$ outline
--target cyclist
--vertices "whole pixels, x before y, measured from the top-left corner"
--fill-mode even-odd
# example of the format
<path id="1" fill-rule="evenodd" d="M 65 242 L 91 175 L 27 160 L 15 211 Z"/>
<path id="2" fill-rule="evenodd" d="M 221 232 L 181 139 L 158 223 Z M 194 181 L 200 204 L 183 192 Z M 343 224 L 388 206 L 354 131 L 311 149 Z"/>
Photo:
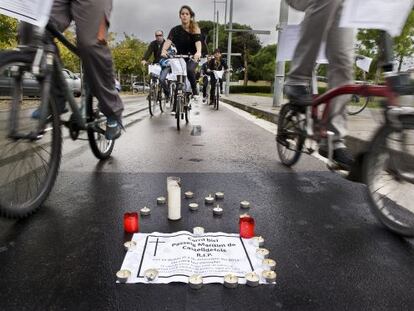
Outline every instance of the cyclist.
<path id="1" fill-rule="evenodd" d="M 210 103 L 211 105 L 214 101 L 215 97 L 216 79 L 214 74 L 213 71 L 216 71 L 227 70 L 228 68 L 227 64 L 223 58 L 222 60 L 222 55 L 220 49 L 215 49 L 214 53 L 214 57 L 208 62 L 207 70 L 207 74 L 210 75 L 211 81 L 210 79 L 211 84 L 210 97 Z"/>
<path id="2" fill-rule="evenodd" d="M 162 47 L 165 41 L 163 31 L 158 29 L 155 33 L 155 40 L 151 42 L 146 51 L 141 62 L 143 64 L 141 65 L 146 65 L 152 54 L 153 57 L 153 62 L 155 63 L 159 63 L 161 56 Z"/>
<path id="3" fill-rule="evenodd" d="M 172 28 L 165 43 L 164 43 L 161 55 L 163 57 L 167 57 L 167 51 L 171 44 L 174 44 L 177 50 L 177 54 L 186 55 L 194 55 L 193 59 L 186 59 L 187 67 L 187 77 L 191 85 L 193 95 L 198 95 L 196 81 L 195 71 L 197 66 L 197 62 L 200 58 L 202 49 L 201 36 L 201 31 L 195 19 L 195 13 L 189 6 L 185 5 L 179 9 L 179 16 L 182 24 Z"/>
<path id="4" fill-rule="evenodd" d="M 54 0 L 51 13 L 50 19 L 58 28 L 62 33 L 69 25 L 73 19 L 76 24 L 76 29 L 77 43 L 85 72 L 85 77 L 93 94 L 99 101 L 99 107 L 102 112 L 107 118 L 107 123 L 105 135 L 108 140 L 118 139 L 121 134 L 122 124 L 121 120 L 124 107 L 121 99 L 115 87 L 115 80 L 112 56 L 107 41 L 110 14 L 112 9 L 112 0 L 85 0 L 81 1 L 63 0 Z M 53 85 L 58 97 L 63 97 L 63 90 L 58 90 L 56 85 Z M 58 106 L 60 111 L 64 111 L 65 101 Z"/>
<path id="5" fill-rule="evenodd" d="M 169 74 L 171 70 L 168 58 L 174 56 L 176 53 L 176 49 L 172 44 L 168 49 L 167 54 L 167 58 L 161 58 L 159 62 L 160 65 L 162 69 L 160 75 L 160 82 L 166 96 L 167 102 L 170 98 L 170 90 L 168 84 L 167 78 L 168 72 Z"/>
<path id="6" fill-rule="evenodd" d="M 298 10 L 306 12 L 301 28 L 300 38 L 295 50 L 290 71 L 285 83 L 284 92 L 293 103 L 309 103 L 312 99 L 310 88 L 313 70 L 322 40 L 326 39 L 326 55 L 329 61 L 328 76 L 328 86 L 332 88 L 352 83 L 353 79 L 353 58 L 354 38 L 353 29 L 338 27 L 342 9 L 343 0 L 287 0 L 288 4 Z M 334 133 L 333 159 L 345 169 L 349 170 L 353 162 L 353 157 L 344 144 L 344 138 L 347 132 L 347 124 L 346 103 L 350 101 L 350 96 L 346 95 L 335 98 L 331 103 L 329 123 L 326 128 Z M 319 153 L 326 158 L 328 154 L 327 140 L 320 142 Z"/>
<path id="7" fill-rule="evenodd" d="M 207 60 L 206 61 L 201 67 L 201 75 L 203 78 L 203 85 L 202 89 L 203 97 L 203 102 L 206 102 L 207 100 L 207 89 L 209 81 L 208 80 L 208 72 L 207 74 L 208 68 L 208 64 L 211 58 L 210 56 L 207 56 Z"/>

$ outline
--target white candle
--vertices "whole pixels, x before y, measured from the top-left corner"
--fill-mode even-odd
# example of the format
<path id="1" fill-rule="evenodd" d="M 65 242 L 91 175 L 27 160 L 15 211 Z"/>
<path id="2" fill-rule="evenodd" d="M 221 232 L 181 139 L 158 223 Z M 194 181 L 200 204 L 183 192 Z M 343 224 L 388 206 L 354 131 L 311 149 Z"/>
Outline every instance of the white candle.
<path id="1" fill-rule="evenodd" d="M 213 209 L 213 214 L 219 216 L 223 214 L 223 208 L 222 208 L 218 205 L 214 208 Z"/>
<path id="2" fill-rule="evenodd" d="M 267 269 L 265 270 L 275 270 L 276 265 L 276 261 L 272 259 L 264 259 L 262 262 L 263 266 Z"/>
<path id="3" fill-rule="evenodd" d="M 129 270 L 123 269 L 125 270 L 120 270 L 116 273 L 117 279 L 119 282 L 123 283 L 127 282 L 128 278 L 130 277 L 131 273 Z"/>
<path id="4" fill-rule="evenodd" d="M 264 248 L 258 248 L 256 252 L 257 256 L 262 259 L 264 259 L 268 257 L 270 252 L 269 251 L 268 249 Z"/>
<path id="5" fill-rule="evenodd" d="M 189 199 L 193 198 L 194 194 L 194 193 L 190 191 L 186 191 L 185 194 L 185 198 Z"/>
<path id="6" fill-rule="evenodd" d="M 224 197 L 224 193 L 222 192 L 216 192 L 215 195 L 216 199 L 223 199 Z"/>
<path id="7" fill-rule="evenodd" d="M 143 217 L 144 216 L 150 215 L 151 211 L 151 209 L 145 206 L 145 207 L 140 209 L 140 213 Z"/>
<path id="8" fill-rule="evenodd" d="M 194 211 L 197 210 L 198 210 L 198 204 L 196 203 L 190 203 L 189 206 L 190 210 Z"/>
<path id="9" fill-rule="evenodd" d="M 189 284 L 192 289 L 200 289 L 203 285 L 203 280 L 201 275 L 196 274 L 189 276 Z"/>
<path id="10" fill-rule="evenodd" d="M 154 281 L 158 276 L 158 270 L 154 269 L 149 269 L 144 272 L 144 274 L 145 276 L 148 281 Z"/>
<path id="11" fill-rule="evenodd" d="M 126 251 L 132 250 L 132 249 L 136 247 L 137 243 L 134 241 L 128 241 L 124 243 L 124 247 Z"/>
<path id="12" fill-rule="evenodd" d="M 246 285 L 253 287 L 255 287 L 259 285 L 260 278 L 259 277 L 255 272 L 250 272 L 252 273 L 247 273 L 245 276 L 246 281 Z"/>
<path id="13" fill-rule="evenodd" d="M 168 219 L 173 220 L 179 220 L 181 217 L 181 187 L 180 178 L 178 177 L 167 177 L 167 181 L 168 203 Z"/>
<path id="14" fill-rule="evenodd" d="M 208 204 L 212 204 L 214 202 L 214 198 L 210 193 L 209 196 L 205 198 L 205 203 Z"/>
<path id="15" fill-rule="evenodd" d="M 166 198 L 162 196 L 160 197 L 158 197 L 157 200 L 157 204 L 160 205 L 165 204 L 166 202 Z"/>
<path id="16" fill-rule="evenodd" d="M 262 247 L 264 244 L 264 238 L 261 236 L 257 236 L 253 237 L 251 241 L 252 241 L 253 245 L 257 247 Z"/>
<path id="17" fill-rule="evenodd" d="M 276 280 L 276 276 L 277 276 L 275 272 L 275 271 L 268 270 L 264 270 L 262 273 L 262 277 L 265 279 L 267 283 L 274 283 Z"/>
<path id="18" fill-rule="evenodd" d="M 224 281 L 223 285 L 228 288 L 236 288 L 238 285 L 238 277 L 236 275 L 232 274 L 228 274 L 224 276 Z"/>
<path id="19" fill-rule="evenodd" d="M 250 203 L 247 201 L 241 201 L 240 203 L 240 207 L 245 209 L 250 208 Z"/>
<path id="20" fill-rule="evenodd" d="M 201 235 L 204 234 L 205 231 L 203 227 L 194 227 L 193 230 L 193 234 L 197 235 Z"/>

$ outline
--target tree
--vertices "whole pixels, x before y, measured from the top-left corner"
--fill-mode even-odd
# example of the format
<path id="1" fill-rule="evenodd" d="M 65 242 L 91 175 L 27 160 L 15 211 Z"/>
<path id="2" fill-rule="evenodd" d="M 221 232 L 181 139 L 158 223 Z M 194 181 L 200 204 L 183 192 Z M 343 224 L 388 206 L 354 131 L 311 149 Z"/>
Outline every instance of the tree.
<path id="1" fill-rule="evenodd" d="M 144 68 L 141 63 L 142 58 L 147 48 L 147 44 L 137 38 L 133 35 L 128 35 L 124 32 L 124 38 L 121 42 L 116 43 L 112 49 L 113 58 L 114 60 L 115 68 L 125 74 L 133 74 L 138 72 L 142 72 Z"/>
<path id="2" fill-rule="evenodd" d="M 400 71 L 403 63 L 404 59 L 408 57 L 412 57 L 414 53 L 414 11 L 411 12 L 403 29 L 401 35 L 395 38 L 394 44 L 394 48 L 396 59 L 398 63 L 398 71 Z"/>
<path id="3" fill-rule="evenodd" d="M 58 44 L 59 51 L 63 66 L 71 71 L 76 73 L 80 72 L 80 65 L 81 63 L 79 57 L 66 48 L 63 44 L 58 41 L 57 42 L 57 46 Z M 73 28 L 69 28 L 64 32 L 64 36 L 73 44 L 76 45 L 76 40 L 75 33 Z"/>
<path id="4" fill-rule="evenodd" d="M 249 73 L 249 80 L 255 81 L 260 80 L 273 81 L 274 77 L 275 63 L 276 48 L 276 44 L 272 44 L 264 47 L 260 49 L 258 53 L 253 56 L 252 59 L 250 68 Z"/>
<path id="5" fill-rule="evenodd" d="M 18 21 L 15 19 L 4 15 L 0 15 L 0 49 L 6 49 L 14 47 L 17 45 L 17 27 Z"/>

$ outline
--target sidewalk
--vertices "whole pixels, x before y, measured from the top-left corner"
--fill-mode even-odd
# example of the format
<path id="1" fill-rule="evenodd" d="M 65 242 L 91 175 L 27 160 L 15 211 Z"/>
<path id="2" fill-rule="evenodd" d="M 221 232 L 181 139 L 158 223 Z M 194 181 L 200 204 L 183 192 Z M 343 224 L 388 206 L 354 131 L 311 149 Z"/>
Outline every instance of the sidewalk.
<path id="1" fill-rule="evenodd" d="M 378 109 L 366 109 L 356 116 L 348 116 L 348 135 L 346 138 L 347 145 L 354 154 L 366 148 L 369 141 L 376 129 L 380 126 L 383 121 L 382 112 Z M 221 96 L 221 101 L 248 112 L 258 117 L 273 123 L 277 124 L 280 108 L 272 106 L 273 102 L 273 98 L 269 97 L 249 95 L 231 94 L 228 96 Z"/>

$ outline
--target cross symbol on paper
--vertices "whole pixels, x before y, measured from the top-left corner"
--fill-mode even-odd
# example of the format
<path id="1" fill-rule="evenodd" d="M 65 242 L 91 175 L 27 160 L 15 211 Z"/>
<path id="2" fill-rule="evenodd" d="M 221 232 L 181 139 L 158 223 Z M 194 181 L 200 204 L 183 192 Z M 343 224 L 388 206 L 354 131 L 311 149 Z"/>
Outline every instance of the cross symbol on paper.
<path id="1" fill-rule="evenodd" d="M 164 241 L 159 241 L 159 239 L 158 237 L 156 241 L 151 241 L 148 243 L 155 243 L 155 247 L 153 256 L 155 257 L 157 252 L 158 244 L 161 243 L 167 243 Z"/>

